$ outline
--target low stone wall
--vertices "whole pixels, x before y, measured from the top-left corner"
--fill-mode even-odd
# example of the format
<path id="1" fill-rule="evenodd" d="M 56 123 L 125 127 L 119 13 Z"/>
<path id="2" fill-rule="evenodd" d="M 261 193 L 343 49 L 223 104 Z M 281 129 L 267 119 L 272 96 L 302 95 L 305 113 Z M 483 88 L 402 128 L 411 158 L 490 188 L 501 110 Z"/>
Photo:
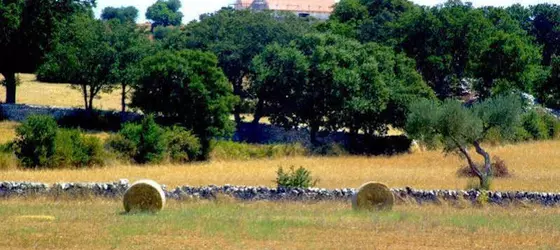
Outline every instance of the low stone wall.
<path id="1" fill-rule="evenodd" d="M 349 201 L 357 190 L 353 188 L 332 189 L 316 188 L 299 189 L 301 188 L 278 188 L 243 186 L 234 186 L 230 185 L 218 186 L 213 185 L 201 187 L 182 186 L 169 190 L 163 185 L 164 190 L 168 199 L 182 200 L 203 199 L 215 199 L 222 195 L 228 196 L 244 201 L 266 200 L 275 201 Z M 129 185 L 128 180 L 122 179 L 112 183 L 57 183 L 50 186 L 44 183 L 24 182 L 0 182 L 0 198 L 36 196 L 67 197 L 85 197 L 89 196 L 111 198 L 121 198 Z M 462 200 L 475 203 L 483 193 L 476 190 L 417 190 L 407 187 L 391 189 L 397 199 L 397 202 L 414 202 L 418 204 L 437 204 Z M 560 205 L 560 193 L 552 193 L 513 191 L 505 192 L 493 191 L 487 193 L 489 203 L 503 205 L 520 203 L 527 203 L 548 206 Z"/>

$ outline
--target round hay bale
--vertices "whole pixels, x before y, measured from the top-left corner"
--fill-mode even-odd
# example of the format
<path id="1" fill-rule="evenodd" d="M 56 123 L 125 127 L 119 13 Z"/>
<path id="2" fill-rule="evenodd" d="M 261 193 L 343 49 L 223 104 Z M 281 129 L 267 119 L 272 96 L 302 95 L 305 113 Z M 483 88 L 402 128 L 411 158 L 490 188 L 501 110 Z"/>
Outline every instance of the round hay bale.
<path id="1" fill-rule="evenodd" d="M 165 202 L 165 195 L 160 185 L 154 181 L 150 180 L 141 180 L 132 184 L 126 191 L 124 195 L 123 201 L 124 207 L 126 212 L 157 212 L 163 209 Z"/>
<path id="2" fill-rule="evenodd" d="M 393 205 L 395 201 L 393 194 L 387 186 L 383 184 L 375 182 L 370 182 L 361 186 L 356 193 L 352 196 L 352 203 L 353 209 L 358 210 L 367 210 L 371 211 L 376 210 L 391 210 Z"/>

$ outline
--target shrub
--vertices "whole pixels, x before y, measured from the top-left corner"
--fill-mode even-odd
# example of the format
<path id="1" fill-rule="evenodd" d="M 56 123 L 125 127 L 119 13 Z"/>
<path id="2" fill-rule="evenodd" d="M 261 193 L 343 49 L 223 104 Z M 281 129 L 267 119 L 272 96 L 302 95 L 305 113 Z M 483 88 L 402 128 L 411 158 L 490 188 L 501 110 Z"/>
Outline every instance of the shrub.
<path id="1" fill-rule="evenodd" d="M 92 166 L 99 166 L 104 165 L 105 153 L 101 141 L 95 137 L 82 135 L 79 130 L 60 130 L 56 139 L 56 148 L 53 163 L 58 166 L 64 167 L 65 166 L 81 167 Z"/>
<path id="2" fill-rule="evenodd" d="M 197 137 L 195 136 L 189 131 L 181 127 L 175 126 L 166 130 L 165 134 L 167 145 L 167 150 L 169 157 L 172 162 L 184 163 L 185 162 L 194 161 L 200 155 L 201 151 L 201 145 Z"/>
<path id="3" fill-rule="evenodd" d="M 495 178 L 504 178 L 511 177 L 511 174 L 506 164 L 502 159 L 498 157 L 494 157 L 494 161 L 492 164 L 492 177 Z M 459 177 L 477 177 L 476 175 L 469 166 L 465 166 L 460 169 L 459 168 L 458 173 L 457 173 Z M 481 169 L 483 165 L 484 164 L 476 164 L 477 168 Z"/>
<path id="4" fill-rule="evenodd" d="M 166 148 L 166 146 L 164 134 L 164 130 L 157 124 L 152 116 L 148 116 L 142 120 L 141 125 L 141 129 L 139 139 L 137 146 L 137 152 L 134 158 L 139 163 L 156 163 L 160 162 L 164 159 Z"/>
<path id="5" fill-rule="evenodd" d="M 27 118 L 20 126 L 16 128 L 16 133 L 17 137 L 14 144 L 15 154 L 23 166 L 27 168 L 42 167 L 47 167 L 53 164 L 51 161 L 55 153 L 55 144 L 58 128 L 55 120 L 51 116 L 35 115 Z"/>
<path id="6" fill-rule="evenodd" d="M 111 136 L 108 138 L 106 143 L 110 151 L 116 154 L 118 159 L 123 160 L 130 161 L 134 157 L 136 150 L 136 145 L 132 140 L 128 139 L 122 134 L 119 133 Z"/>
<path id="7" fill-rule="evenodd" d="M 280 166 L 277 172 L 277 177 L 276 182 L 278 187 L 291 188 L 307 188 L 315 186 L 318 181 L 313 179 L 310 171 L 300 166 L 297 170 L 294 170 L 295 166 L 291 166 L 289 172 L 285 172 L 283 168 Z"/>
<path id="8" fill-rule="evenodd" d="M 560 120 L 557 118 L 549 114 L 544 114 L 542 118 L 548 129 L 548 132 L 549 138 L 554 139 L 560 139 Z"/>
<path id="9" fill-rule="evenodd" d="M 141 164 L 148 163 L 156 163 L 161 162 L 164 158 L 166 150 L 165 133 L 164 129 L 157 124 L 152 116 L 146 116 L 140 124 L 126 123 L 116 136 L 114 136 L 109 139 L 108 144 L 112 151 L 123 156 L 130 156 L 136 162 Z"/>
<path id="10" fill-rule="evenodd" d="M 275 158 L 307 155 L 308 153 L 305 147 L 300 144 L 253 144 L 228 141 L 214 141 L 212 148 L 211 158 L 221 160 L 247 160 L 252 159 Z"/>
<path id="11" fill-rule="evenodd" d="M 520 142 L 527 141 L 532 139 L 532 135 L 526 130 L 521 126 L 516 126 L 513 130 L 513 135 L 514 133 L 512 140 L 515 142 Z"/>
<path id="12" fill-rule="evenodd" d="M 504 142 L 504 138 L 502 137 L 501 130 L 500 132 L 498 128 L 492 128 L 488 130 L 484 137 L 484 141 L 491 144 L 492 146 L 498 145 Z M 514 136 L 514 140 L 516 140 L 518 136 Z"/>
<path id="13" fill-rule="evenodd" d="M 549 139 L 549 130 L 546 123 L 542 118 L 542 115 L 538 112 L 534 110 L 531 110 L 522 117 L 522 121 L 523 127 L 532 137 L 532 138 L 536 140 L 540 140 Z"/>

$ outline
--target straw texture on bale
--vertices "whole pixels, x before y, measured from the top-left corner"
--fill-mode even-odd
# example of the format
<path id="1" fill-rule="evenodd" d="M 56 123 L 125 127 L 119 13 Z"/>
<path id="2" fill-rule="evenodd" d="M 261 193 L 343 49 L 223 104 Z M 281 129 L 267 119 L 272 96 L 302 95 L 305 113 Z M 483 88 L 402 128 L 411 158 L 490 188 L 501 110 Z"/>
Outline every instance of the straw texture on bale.
<path id="1" fill-rule="evenodd" d="M 165 195 L 160 185 L 154 181 L 150 180 L 141 180 L 132 184 L 126 191 L 124 195 L 123 201 L 124 207 L 126 212 L 157 212 L 163 209 L 165 202 Z"/>
<path id="2" fill-rule="evenodd" d="M 378 210 L 391 210 L 393 205 L 395 201 L 393 194 L 387 186 L 383 184 L 375 182 L 370 182 L 361 186 L 355 194 L 353 195 L 352 200 L 353 209 L 358 210 L 367 210 L 371 211 Z"/>

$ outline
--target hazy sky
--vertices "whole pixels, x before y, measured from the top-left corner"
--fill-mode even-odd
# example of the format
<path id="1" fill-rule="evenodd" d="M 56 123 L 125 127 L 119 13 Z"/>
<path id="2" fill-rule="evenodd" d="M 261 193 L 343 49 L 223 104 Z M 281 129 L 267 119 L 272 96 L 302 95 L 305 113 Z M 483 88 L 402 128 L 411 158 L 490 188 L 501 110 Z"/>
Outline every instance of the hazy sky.
<path id="1" fill-rule="evenodd" d="M 197 19 L 200 14 L 216 11 L 222 7 L 233 3 L 236 0 L 182 0 L 183 7 L 181 11 L 182 11 L 184 15 L 183 22 L 187 23 L 193 19 Z M 135 6 L 139 11 L 139 17 L 138 22 L 145 22 L 145 14 L 147 7 L 157 1 L 155 0 L 97 0 L 97 6 L 96 13 L 98 16 L 102 9 L 108 6 L 120 7 L 121 6 Z M 560 0 L 470 0 L 476 6 L 492 5 L 497 6 L 507 6 L 518 3 L 525 5 L 531 5 L 541 3 L 553 3 L 560 4 Z M 433 5 L 445 2 L 445 0 L 411 0 L 416 3 L 423 5 Z"/>

